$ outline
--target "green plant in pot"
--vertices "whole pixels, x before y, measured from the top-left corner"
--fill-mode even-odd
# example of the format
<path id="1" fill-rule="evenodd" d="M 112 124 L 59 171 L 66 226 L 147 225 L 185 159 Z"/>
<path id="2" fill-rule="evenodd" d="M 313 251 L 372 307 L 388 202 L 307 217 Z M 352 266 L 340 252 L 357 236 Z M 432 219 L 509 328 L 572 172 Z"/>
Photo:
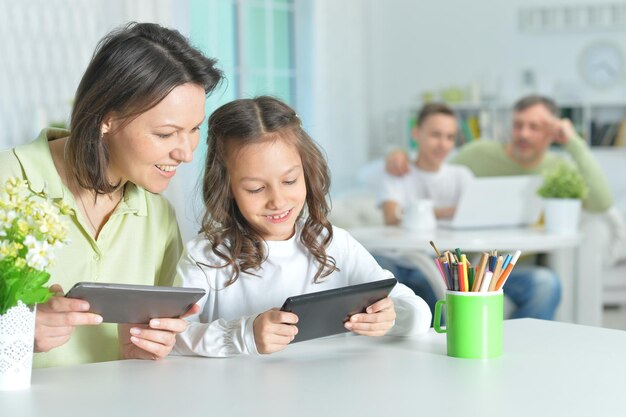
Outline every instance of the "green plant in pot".
<path id="1" fill-rule="evenodd" d="M 546 231 L 550 233 L 563 234 L 575 234 L 578 230 L 582 200 L 587 196 L 588 188 L 581 175 L 576 168 L 568 164 L 562 164 L 546 172 L 545 171 L 543 184 L 538 190 L 538 194 L 544 199 L 544 219 Z"/>

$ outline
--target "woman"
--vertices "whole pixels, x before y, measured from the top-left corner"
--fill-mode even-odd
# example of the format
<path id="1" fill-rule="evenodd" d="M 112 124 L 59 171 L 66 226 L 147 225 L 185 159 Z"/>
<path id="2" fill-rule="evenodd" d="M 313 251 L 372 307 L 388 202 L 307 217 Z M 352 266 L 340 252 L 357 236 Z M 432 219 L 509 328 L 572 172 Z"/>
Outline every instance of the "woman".
<path id="1" fill-rule="evenodd" d="M 71 244 L 57 251 L 56 265 L 51 269 L 51 288 L 56 294 L 49 302 L 38 306 L 35 339 L 35 366 L 51 366 L 112 360 L 120 358 L 162 358 L 171 351 L 176 335 L 187 327 L 183 319 L 155 319 L 147 326 L 101 324 L 101 316 L 85 312 L 89 307 L 85 301 L 63 298 L 63 292 L 79 281 L 94 281 L 154 285 L 171 285 L 182 248 L 182 243 L 172 208 L 159 193 L 167 187 L 179 164 L 190 161 L 199 139 L 199 128 L 204 119 L 205 98 L 222 79 L 222 73 L 215 66 L 215 61 L 205 57 L 178 32 L 153 24 L 132 23 L 106 36 L 100 43 L 78 87 L 72 113 L 70 131 L 46 128 L 34 142 L 0 153 L 0 182 L 11 176 L 25 178 L 34 192 L 44 191 L 50 198 L 63 201 L 74 209 L 69 221 Z"/>

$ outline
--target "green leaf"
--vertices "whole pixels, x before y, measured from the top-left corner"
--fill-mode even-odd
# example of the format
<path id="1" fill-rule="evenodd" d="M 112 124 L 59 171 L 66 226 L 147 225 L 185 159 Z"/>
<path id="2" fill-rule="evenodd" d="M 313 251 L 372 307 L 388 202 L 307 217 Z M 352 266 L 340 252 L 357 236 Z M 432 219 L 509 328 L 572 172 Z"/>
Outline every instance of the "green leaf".
<path id="1" fill-rule="evenodd" d="M 542 186 L 538 189 L 538 193 L 541 197 L 548 198 L 563 198 L 584 199 L 588 193 L 588 188 L 578 170 L 569 164 L 564 163 L 551 170 L 547 171 L 544 175 L 544 180 Z"/>
<path id="2" fill-rule="evenodd" d="M 19 269 L 15 266 L 10 258 L 5 258 L 0 263 L 0 314 L 4 314 L 9 309 L 17 305 L 19 299 L 27 305 L 31 305 L 46 302 L 52 295 L 49 289 L 43 286 L 48 282 L 50 276 L 48 272 L 39 271 L 29 267 Z"/>

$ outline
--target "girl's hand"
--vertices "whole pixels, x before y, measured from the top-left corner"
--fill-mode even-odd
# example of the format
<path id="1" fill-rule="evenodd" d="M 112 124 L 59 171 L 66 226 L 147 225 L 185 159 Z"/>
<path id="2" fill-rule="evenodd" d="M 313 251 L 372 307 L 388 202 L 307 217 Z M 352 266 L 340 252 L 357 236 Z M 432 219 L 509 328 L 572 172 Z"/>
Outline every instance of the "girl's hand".
<path id="1" fill-rule="evenodd" d="M 36 317 L 34 347 L 34 352 L 47 352 L 66 343 L 70 338 L 75 326 L 82 325 L 96 325 L 102 323 L 102 316 L 91 313 L 86 313 L 89 309 L 89 303 L 83 300 L 67 298 L 64 297 L 64 291 L 60 285 L 56 284 L 49 288 L 55 295 L 45 303 L 37 306 Z"/>
<path id="2" fill-rule="evenodd" d="M 298 331 L 295 325 L 298 321 L 297 315 L 288 312 L 280 311 L 275 308 L 260 314 L 255 318 L 253 325 L 254 335 L 257 351 L 262 354 L 267 354 L 277 352 L 284 349 L 294 338 Z"/>
<path id="3" fill-rule="evenodd" d="M 396 316 L 394 305 L 392 299 L 388 297 L 373 304 L 366 309 L 366 313 L 362 313 L 351 316 L 349 321 L 345 323 L 345 327 L 349 330 L 355 333 L 367 336 L 383 336 L 393 327 Z"/>
<path id="4" fill-rule="evenodd" d="M 176 339 L 176 334 L 182 332 L 187 328 L 188 324 L 183 318 L 198 313 L 201 309 L 196 303 L 180 318 L 168 318 L 152 319 L 148 325 L 126 324 L 118 324 L 118 333 L 120 341 L 120 351 L 122 359 L 147 359 L 156 360 L 164 358 L 170 353 L 174 346 Z"/>

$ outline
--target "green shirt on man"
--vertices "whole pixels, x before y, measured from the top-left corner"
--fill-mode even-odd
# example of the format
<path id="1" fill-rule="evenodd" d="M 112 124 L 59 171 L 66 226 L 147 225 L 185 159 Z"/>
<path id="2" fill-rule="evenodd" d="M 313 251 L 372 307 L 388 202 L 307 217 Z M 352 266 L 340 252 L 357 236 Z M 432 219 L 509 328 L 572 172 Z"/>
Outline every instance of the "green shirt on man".
<path id="1" fill-rule="evenodd" d="M 562 164 L 572 164 L 568 160 L 550 152 L 546 152 L 541 162 L 533 168 L 525 168 L 514 162 L 507 154 L 505 150 L 506 144 L 495 141 L 482 139 L 470 143 L 461 147 L 456 155 L 452 159 L 450 163 L 467 166 L 477 177 L 490 176 L 529 175 L 542 174 Z M 607 210 L 612 204 L 611 191 L 605 176 L 583 139 L 575 136 L 562 147 L 571 157 L 575 168 L 579 171 L 588 187 L 588 194 L 583 203 L 583 207 L 590 212 L 599 212 Z"/>

